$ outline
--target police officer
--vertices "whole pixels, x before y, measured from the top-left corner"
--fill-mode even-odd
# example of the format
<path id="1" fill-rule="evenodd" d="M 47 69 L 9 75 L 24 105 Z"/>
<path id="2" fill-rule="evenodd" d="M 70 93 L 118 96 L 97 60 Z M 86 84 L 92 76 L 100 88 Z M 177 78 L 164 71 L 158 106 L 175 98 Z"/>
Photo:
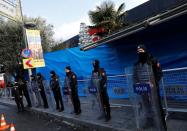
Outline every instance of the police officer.
<path id="1" fill-rule="evenodd" d="M 81 112 L 80 102 L 78 94 L 78 88 L 77 77 L 75 73 L 71 71 L 71 67 L 69 66 L 68 65 L 65 69 L 67 81 L 65 82 L 69 82 L 66 84 L 70 87 L 68 87 L 70 90 L 71 100 L 74 107 L 74 113 L 77 115 L 79 115 Z"/>
<path id="2" fill-rule="evenodd" d="M 31 107 L 32 107 L 31 102 L 28 91 L 27 87 L 27 83 L 22 77 L 21 81 L 21 85 L 23 90 L 23 93 L 26 99 L 28 105 L 26 106 Z"/>
<path id="3" fill-rule="evenodd" d="M 23 96 L 23 90 L 21 85 L 20 84 L 20 78 L 16 77 L 13 89 L 13 94 L 18 110 L 18 112 L 23 112 L 24 111 Z"/>
<path id="4" fill-rule="evenodd" d="M 160 115 L 161 120 L 158 121 L 161 121 L 163 127 L 164 128 L 160 130 L 166 131 L 167 129 L 162 106 L 160 98 L 159 81 L 160 81 L 163 75 L 162 69 L 160 65 L 160 64 L 157 59 L 152 56 L 152 55 L 148 53 L 146 48 L 145 45 L 140 45 L 137 47 L 138 61 L 135 65 L 135 67 L 146 64 L 150 66 L 151 66 L 154 77 L 154 81 L 156 88 L 157 89 L 152 91 L 154 91 L 154 96 L 155 94 L 157 99 L 153 99 L 151 100 L 155 102 L 153 103 L 158 103 L 156 104 L 159 111 L 158 111 L 156 110 L 157 113 L 160 112 L 161 117 Z M 142 97 L 145 108 L 147 108 L 146 111 L 147 112 L 151 115 L 147 117 L 152 117 L 151 114 L 151 113 L 153 109 L 150 109 L 150 100 L 148 95 L 144 94 Z M 134 76 L 134 81 L 137 83 L 139 83 L 139 79 L 141 79 L 142 78 L 137 78 L 137 75 Z M 146 122 L 153 124 L 153 122 L 152 118 L 147 118 Z M 135 70 L 134 73 L 135 74 L 139 71 L 137 70 Z M 150 126 L 149 124 L 148 126 Z"/>
<path id="5" fill-rule="evenodd" d="M 109 96 L 108 98 L 107 87 L 107 78 L 105 70 L 102 68 L 100 68 L 100 62 L 98 60 L 94 60 L 93 64 L 93 68 L 94 68 L 92 72 L 92 77 L 98 78 L 99 80 L 99 87 L 98 92 L 100 97 L 100 101 L 102 106 L 103 113 L 104 111 L 105 120 L 108 121 L 111 119 L 110 109 Z"/>
<path id="6" fill-rule="evenodd" d="M 37 79 L 39 91 L 42 98 L 44 104 L 44 108 L 48 108 L 48 104 L 45 92 L 43 84 L 43 75 L 42 77 L 41 73 L 37 73 Z"/>
<path id="7" fill-rule="evenodd" d="M 50 86 L 53 92 L 56 103 L 56 109 L 60 111 L 59 112 L 63 111 L 64 109 L 63 101 L 62 98 L 60 90 L 60 87 L 57 75 L 56 75 L 55 71 L 51 71 L 50 74 L 51 75 Z"/>

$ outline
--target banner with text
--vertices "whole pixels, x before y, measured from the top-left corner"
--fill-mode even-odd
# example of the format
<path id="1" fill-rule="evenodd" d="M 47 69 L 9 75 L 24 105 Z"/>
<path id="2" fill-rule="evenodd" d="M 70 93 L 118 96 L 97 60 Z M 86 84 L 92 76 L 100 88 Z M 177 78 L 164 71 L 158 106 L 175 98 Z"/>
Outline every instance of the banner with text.
<path id="1" fill-rule="evenodd" d="M 45 67 L 45 62 L 43 56 L 43 52 L 41 42 L 40 31 L 38 30 L 34 30 L 26 29 L 26 32 L 28 44 L 28 48 L 32 51 L 32 55 L 34 66 L 35 68 L 40 67 Z"/>

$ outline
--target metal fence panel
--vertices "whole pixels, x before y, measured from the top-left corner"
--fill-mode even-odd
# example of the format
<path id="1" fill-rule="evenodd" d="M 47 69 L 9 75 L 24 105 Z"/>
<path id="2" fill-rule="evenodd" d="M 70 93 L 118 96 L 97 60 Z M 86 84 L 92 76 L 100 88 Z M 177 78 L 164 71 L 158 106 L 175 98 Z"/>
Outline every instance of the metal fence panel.
<path id="1" fill-rule="evenodd" d="M 163 86 L 165 90 L 165 94 L 167 99 L 167 111 L 178 111 L 187 112 L 187 103 L 186 105 L 187 99 L 187 68 L 180 68 L 182 69 L 178 69 L 166 70 L 164 71 L 164 75 L 162 85 Z"/>
<path id="2" fill-rule="evenodd" d="M 44 80 L 43 83 L 46 96 L 48 103 L 49 108 L 51 111 L 55 111 L 56 107 L 55 101 L 54 98 L 53 93 L 50 87 L 49 82 L 50 81 Z"/>
<path id="3" fill-rule="evenodd" d="M 162 81 L 160 81 L 160 95 L 162 99 L 163 106 L 166 110 L 167 112 L 170 111 L 176 111 L 187 112 L 187 103 L 186 105 L 187 99 L 187 68 L 182 68 L 180 69 L 176 69 L 164 70 L 164 75 Z M 133 69 L 127 68 L 126 68 L 124 74 L 120 75 L 112 76 L 108 76 L 107 89 L 108 87 L 108 93 L 110 97 L 110 102 L 112 107 L 119 106 L 119 107 L 132 106 L 132 104 L 129 100 L 129 94 L 133 93 L 129 90 L 130 88 L 129 81 L 128 77 L 132 76 L 132 72 L 128 71 Z M 91 109 L 93 108 L 93 100 L 94 102 L 98 104 L 96 97 L 92 97 L 94 96 L 88 92 L 88 88 L 90 84 L 90 77 L 86 77 L 82 80 L 78 80 L 78 93 L 80 97 L 81 101 L 81 104 L 88 104 L 90 110 Z M 43 82 L 44 85 L 48 103 L 51 110 L 55 110 L 56 105 L 55 102 L 53 94 L 50 87 L 48 79 Z M 63 93 L 64 81 L 60 79 L 59 84 L 60 82 L 61 93 L 63 97 L 64 105 L 65 108 L 68 108 L 68 112 L 71 112 L 73 109 L 70 95 L 64 95 Z M 28 89 L 32 104 L 32 105 L 36 105 L 36 96 L 34 95 L 29 83 L 28 84 Z M 99 108 L 96 109 L 92 109 L 94 110 L 99 110 Z M 94 107 L 94 108 L 98 107 L 96 106 Z"/>
<path id="4" fill-rule="evenodd" d="M 27 85 L 29 96 L 31 101 L 31 105 L 35 107 L 38 107 L 42 105 L 41 97 L 40 94 L 39 89 L 37 92 L 36 90 L 34 91 L 31 85 L 31 82 L 28 82 Z"/>

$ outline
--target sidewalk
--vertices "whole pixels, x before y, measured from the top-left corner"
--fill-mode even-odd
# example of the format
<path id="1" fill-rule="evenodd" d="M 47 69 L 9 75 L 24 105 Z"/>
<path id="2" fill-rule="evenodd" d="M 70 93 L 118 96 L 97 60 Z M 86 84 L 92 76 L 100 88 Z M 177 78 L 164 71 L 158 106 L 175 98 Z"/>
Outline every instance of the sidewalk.
<path id="1" fill-rule="evenodd" d="M 99 114 L 97 110 L 94 111 L 87 103 L 82 103 L 81 108 L 82 106 L 82 114 L 78 116 L 71 114 L 72 110 L 72 108 L 70 104 L 66 104 L 65 106 L 65 110 L 66 111 L 62 112 L 53 111 L 49 109 L 38 108 L 34 108 L 34 107 L 28 110 L 38 115 L 42 115 L 44 117 L 48 117 L 52 118 L 57 119 L 60 121 L 65 121 L 63 122 L 72 126 L 79 127 L 86 130 L 86 131 L 90 130 L 97 131 L 106 131 L 104 130 L 111 131 L 136 131 L 135 126 L 135 122 L 132 109 L 131 107 L 112 107 L 111 110 L 112 117 L 111 121 L 107 122 L 103 120 L 99 120 L 96 118 L 100 115 Z M 186 131 L 187 129 L 187 114 L 182 113 L 182 114 L 177 113 L 170 115 L 169 119 L 167 121 L 168 131 Z M 3 104 L 15 106 L 15 104 L 14 100 L 0 98 L 0 103 Z"/>

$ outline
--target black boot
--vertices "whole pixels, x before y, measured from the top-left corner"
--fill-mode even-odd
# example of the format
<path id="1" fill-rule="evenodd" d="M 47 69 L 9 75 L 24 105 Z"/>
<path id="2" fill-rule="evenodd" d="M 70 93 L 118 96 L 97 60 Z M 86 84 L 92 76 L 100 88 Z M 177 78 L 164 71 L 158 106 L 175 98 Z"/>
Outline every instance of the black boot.
<path id="1" fill-rule="evenodd" d="M 111 120 L 110 108 L 110 104 L 108 107 L 105 107 L 105 120 L 107 123 L 110 119 Z"/>

